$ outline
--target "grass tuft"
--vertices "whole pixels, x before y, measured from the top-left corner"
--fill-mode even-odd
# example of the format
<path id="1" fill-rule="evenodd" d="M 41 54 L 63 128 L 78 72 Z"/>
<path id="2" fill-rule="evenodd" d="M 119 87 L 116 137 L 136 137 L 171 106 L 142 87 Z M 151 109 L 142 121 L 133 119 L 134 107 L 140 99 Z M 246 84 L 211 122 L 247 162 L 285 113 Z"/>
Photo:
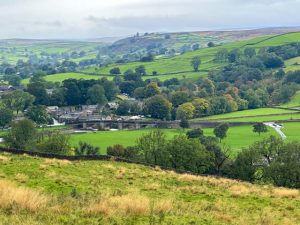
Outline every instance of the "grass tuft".
<path id="1" fill-rule="evenodd" d="M 22 187 L 17 187 L 13 184 L 10 182 L 2 180 L 0 180 L 0 208 L 5 209 L 12 209 L 27 210 L 31 212 L 37 212 L 42 209 L 46 207 L 49 200 L 46 196 L 37 191 Z"/>
<path id="2" fill-rule="evenodd" d="M 295 198 L 299 196 L 299 191 L 295 189 L 280 188 L 276 188 L 272 190 L 272 195 L 273 197 L 286 198 Z"/>

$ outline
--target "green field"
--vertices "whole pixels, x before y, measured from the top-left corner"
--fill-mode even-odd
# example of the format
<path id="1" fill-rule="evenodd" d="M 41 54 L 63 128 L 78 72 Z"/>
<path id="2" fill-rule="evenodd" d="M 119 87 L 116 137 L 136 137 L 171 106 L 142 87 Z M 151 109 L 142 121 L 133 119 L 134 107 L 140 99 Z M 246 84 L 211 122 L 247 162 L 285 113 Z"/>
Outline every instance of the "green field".
<path id="1" fill-rule="evenodd" d="M 96 79 L 94 80 L 102 78 L 103 76 L 88 75 L 84 74 L 76 73 L 62 73 L 58 74 L 48 75 L 44 77 L 46 81 L 55 82 L 61 82 L 68 79 L 84 79 L 89 80 Z M 25 79 L 21 82 L 24 84 L 28 84 L 30 79 Z M 109 76 L 111 77 L 107 77 L 110 81 L 113 77 Z"/>
<path id="2" fill-rule="evenodd" d="M 95 146 L 101 147 L 100 148 L 100 150 L 102 154 L 106 154 L 106 148 L 113 145 L 117 144 L 121 144 L 125 146 L 130 146 L 135 145 L 136 141 L 137 138 L 141 136 L 141 135 L 150 131 L 150 129 L 145 129 L 147 130 L 137 130 L 129 131 L 125 130 L 119 131 L 102 131 L 94 133 L 79 134 L 75 134 L 71 135 L 71 144 L 76 145 L 81 141 L 87 142 Z M 164 131 L 170 140 L 173 136 L 178 135 L 184 131 L 182 130 L 165 129 Z"/>
<path id="3" fill-rule="evenodd" d="M 101 154 L 106 154 L 106 148 L 113 145 L 117 144 L 121 144 L 125 146 L 131 146 L 136 144 L 136 139 L 140 137 L 142 134 L 151 131 L 148 129 L 144 130 L 140 130 L 128 131 L 125 130 L 121 131 L 102 131 L 94 133 L 80 134 L 75 134 L 71 135 L 71 142 L 75 147 L 81 141 L 87 142 L 95 146 L 100 147 Z M 232 154 L 233 156 L 239 151 L 243 148 L 248 146 L 255 142 L 260 140 L 271 135 L 277 135 L 275 131 L 271 129 L 269 129 L 270 132 L 258 136 L 258 134 L 253 134 L 252 129 L 253 129 L 251 125 L 247 125 L 243 126 L 235 127 L 230 127 L 228 132 L 227 137 L 222 143 L 232 148 Z M 168 139 L 185 132 L 181 129 L 166 129 L 162 131 L 164 131 Z M 207 128 L 203 128 L 205 136 L 214 136 L 213 129 Z"/>
<path id="4" fill-rule="evenodd" d="M 299 107 L 300 105 L 300 91 L 298 91 L 292 98 L 288 103 L 281 105 L 281 107 L 291 108 L 295 107 Z"/>
<path id="5" fill-rule="evenodd" d="M 289 71 L 293 71 L 300 70 L 300 57 L 295 57 L 297 58 L 293 58 L 285 61 L 285 69 L 283 69 L 287 72 Z"/>
<path id="6" fill-rule="evenodd" d="M 58 53 L 63 53 L 77 51 L 75 52 L 85 51 L 86 55 L 83 57 L 70 60 L 77 62 L 84 59 L 92 59 L 96 57 L 96 47 L 104 45 L 101 43 L 91 42 L 69 41 L 49 41 L 27 40 L 11 40 L 11 43 L 0 43 L 0 49 L 1 47 L 0 56 L 0 62 L 5 61 L 9 63 L 14 64 L 19 60 L 27 61 L 29 59 L 27 55 L 32 55 L 34 54 L 41 58 L 41 52 L 45 52 L 49 54 Z"/>
<path id="7" fill-rule="evenodd" d="M 300 141 L 300 122 L 291 122 L 287 123 L 284 123 L 283 126 L 284 128 L 282 130 L 287 137 L 287 140 L 290 141 Z"/>
<path id="8" fill-rule="evenodd" d="M 201 224 L 205 225 L 244 224 L 254 225 L 259 224 L 297 224 L 300 220 L 300 198 L 298 190 L 276 188 L 270 185 L 256 185 L 238 181 L 220 178 L 185 175 L 179 175 L 171 171 L 163 171 L 158 168 L 150 168 L 138 165 L 122 163 L 101 161 L 83 161 L 71 162 L 66 160 L 44 159 L 22 155 L 0 154 L 0 224 L 29 225 L 36 225 L 40 224 L 49 225 L 77 224 L 82 225 L 86 224 L 95 225 L 101 224 L 106 225 L 113 224 L 117 225 L 172 224 Z"/>
<path id="9" fill-rule="evenodd" d="M 243 117 L 235 118 L 226 118 L 220 119 L 217 121 L 230 122 L 271 122 L 289 120 L 300 120 L 300 114 L 298 113 L 290 113 L 292 114 L 276 115 L 263 115 L 252 117 Z"/>
<path id="10" fill-rule="evenodd" d="M 244 121 L 244 120 L 245 119 L 241 117 L 254 117 L 267 116 L 279 114 L 288 114 L 285 116 L 289 116 L 292 114 L 297 113 L 297 111 L 281 109 L 273 108 L 258 108 L 260 109 L 255 109 L 239 111 L 235 112 L 222 114 L 199 118 L 193 120 L 215 120 L 234 119 L 240 119 L 240 121 Z M 249 118 L 244 118 L 246 119 L 248 119 Z M 245 121 L 245 122 L 249 122 L 247 121 Z"/>

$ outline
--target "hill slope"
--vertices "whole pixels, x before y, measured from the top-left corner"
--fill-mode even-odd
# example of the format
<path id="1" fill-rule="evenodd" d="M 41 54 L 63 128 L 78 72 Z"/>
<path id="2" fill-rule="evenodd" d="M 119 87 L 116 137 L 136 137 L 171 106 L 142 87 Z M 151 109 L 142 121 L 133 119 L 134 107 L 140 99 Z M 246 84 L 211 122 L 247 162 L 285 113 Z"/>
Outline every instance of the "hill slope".
<path id="1" fill-rule="evenodd" d="M 240 41 L 240 42 L 231 43 L 220 46 L 208 48 L 205 48 L 192 52 L 166 59 L 158 59 L 152 62 L 138 62 L 123 64 L 118 64 L 105 67 L 98 69 L 94 67 L 83 71 L 83 72 L 101 74 L 109 74 L 109 71 L 114 67 L 118 66 L 123 74 L 127 69 L 133 69 L 140 65 L 144 65 L 148 74 L 152 74 L 153 71 L 156 71 L 159 75 L 171 73 L 180 73 L 179 75 L 181 78 L 184 73 L 188 77 L 195 77 L 200 76 L 209 70 L 221 67 L 224 64 L 220 63 L 215 63 L 213 60 L 217 52 L 221 49 L 226 49 L 230 50 L 236 48 L 242 49 L 246 47 L 250 47 L 257 48 L 282 45 L 287 43 L 296 42 L 300 42 L 300 33 L 290 33 L 281 35 L 260 37 L 249 40 Z M 202 60 L 202 63 L 199 71 L 203 73 L 198 73 L 192 72 L 191 59 L 196 56 L 200 56 Z"/>
<path id="2" fill-rule="evenodd" d="M 98 161 L 87 161 L 71 162 L 63 160 L 54 160 L 4 154 L 0 154 L 0 218 L 1 224 L 142 224 L 297 224 L 300 220 L 300 201 L 299 191 L 295 190 L 275 188 L 271 186 L 260 186 L 232 180 L 209 177 L 198 177 L 190 175 L 179 175 L 174 173 L 132 164 Z"/>

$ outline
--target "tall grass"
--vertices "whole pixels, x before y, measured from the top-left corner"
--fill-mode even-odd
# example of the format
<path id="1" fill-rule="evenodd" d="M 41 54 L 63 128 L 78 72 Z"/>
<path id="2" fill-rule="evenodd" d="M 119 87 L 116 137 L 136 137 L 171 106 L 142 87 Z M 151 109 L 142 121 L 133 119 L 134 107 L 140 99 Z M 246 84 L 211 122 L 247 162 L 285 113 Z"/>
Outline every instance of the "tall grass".
<path id="1" fill-rule="evenodd" d="M 32 190 L 28 188 L 21 187 L 17 187 L 12 183 L 7 181 L 1 180 L 0 181 L 0 208 L 5 209 L 9 209 L 26 210 L 32 212 L 37 212 L 41 209 L 46 207 L 48 202 L 49 202 L 49 198 L 38 191 Z"/>

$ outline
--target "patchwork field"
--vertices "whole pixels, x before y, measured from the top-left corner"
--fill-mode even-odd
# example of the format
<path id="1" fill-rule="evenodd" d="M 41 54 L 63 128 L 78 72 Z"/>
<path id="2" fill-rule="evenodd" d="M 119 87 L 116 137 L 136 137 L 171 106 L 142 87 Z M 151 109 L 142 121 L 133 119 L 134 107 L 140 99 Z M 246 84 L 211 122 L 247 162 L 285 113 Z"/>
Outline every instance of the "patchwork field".
<path id="1" fill-rule="evenodd" d="M 72 162 L 64 160 L 45 159 L 5 154 L 0 154 L 0 218 L 1 224 L 29 225 L 36 224 L 43 224 L 48 225 L 59 224 L 114 224 L 118 225 L 129 224 L 231 224 L 297 224 L 300 219 L 300 198 L 298 190 L 278 188 L 266 185 L 262 186 L 221 178 L 186 175 L 179 175 L 172 172 L 163 171 L 158 168 L 153 169 L 141 166 L 122 163 L 99 161 L 84 161 Z"/>
<path id="2" fill-rule="evenodd" d="M 127 69 L 133 69 L 141 64 L 145 65 L 146 69 L 150 75 L 154 71 L 158 72 L 158 74 L 162 74 L 167 73 L 185 71 L 191 71 L 191 67 L 190 63 L 191 59 L 195 56 L 200 56 L 202 60 L 202 63 L 199 70 L 209 70 L 223 66 L 222 64 L 213 62 L 214 57 L 218 50 L 225 48 L 229 50 L 236 48 L 243 48 L 248 46 L 256 48 L 271 46 L 282 45 L 287 43 L 300 41 L 300 33 L 291 33 L 283 35 L 270 37 L 271 36 L 260 37 L 249 40 L 226 44 L 225 45 L 211 48 L 204 48 L 197 51 L 192 52 L 181 55 L 168 59 L 163 59 L 157 60 L 153 62 L 143 63 L 139 62 L 123 64 L 113 65 L 95 70 L 95 67 L 84 71 L 87 72 L 93 72 L 105 74 L 108 74 L 111 68 L 118 66 L 123 74 Z"/>

